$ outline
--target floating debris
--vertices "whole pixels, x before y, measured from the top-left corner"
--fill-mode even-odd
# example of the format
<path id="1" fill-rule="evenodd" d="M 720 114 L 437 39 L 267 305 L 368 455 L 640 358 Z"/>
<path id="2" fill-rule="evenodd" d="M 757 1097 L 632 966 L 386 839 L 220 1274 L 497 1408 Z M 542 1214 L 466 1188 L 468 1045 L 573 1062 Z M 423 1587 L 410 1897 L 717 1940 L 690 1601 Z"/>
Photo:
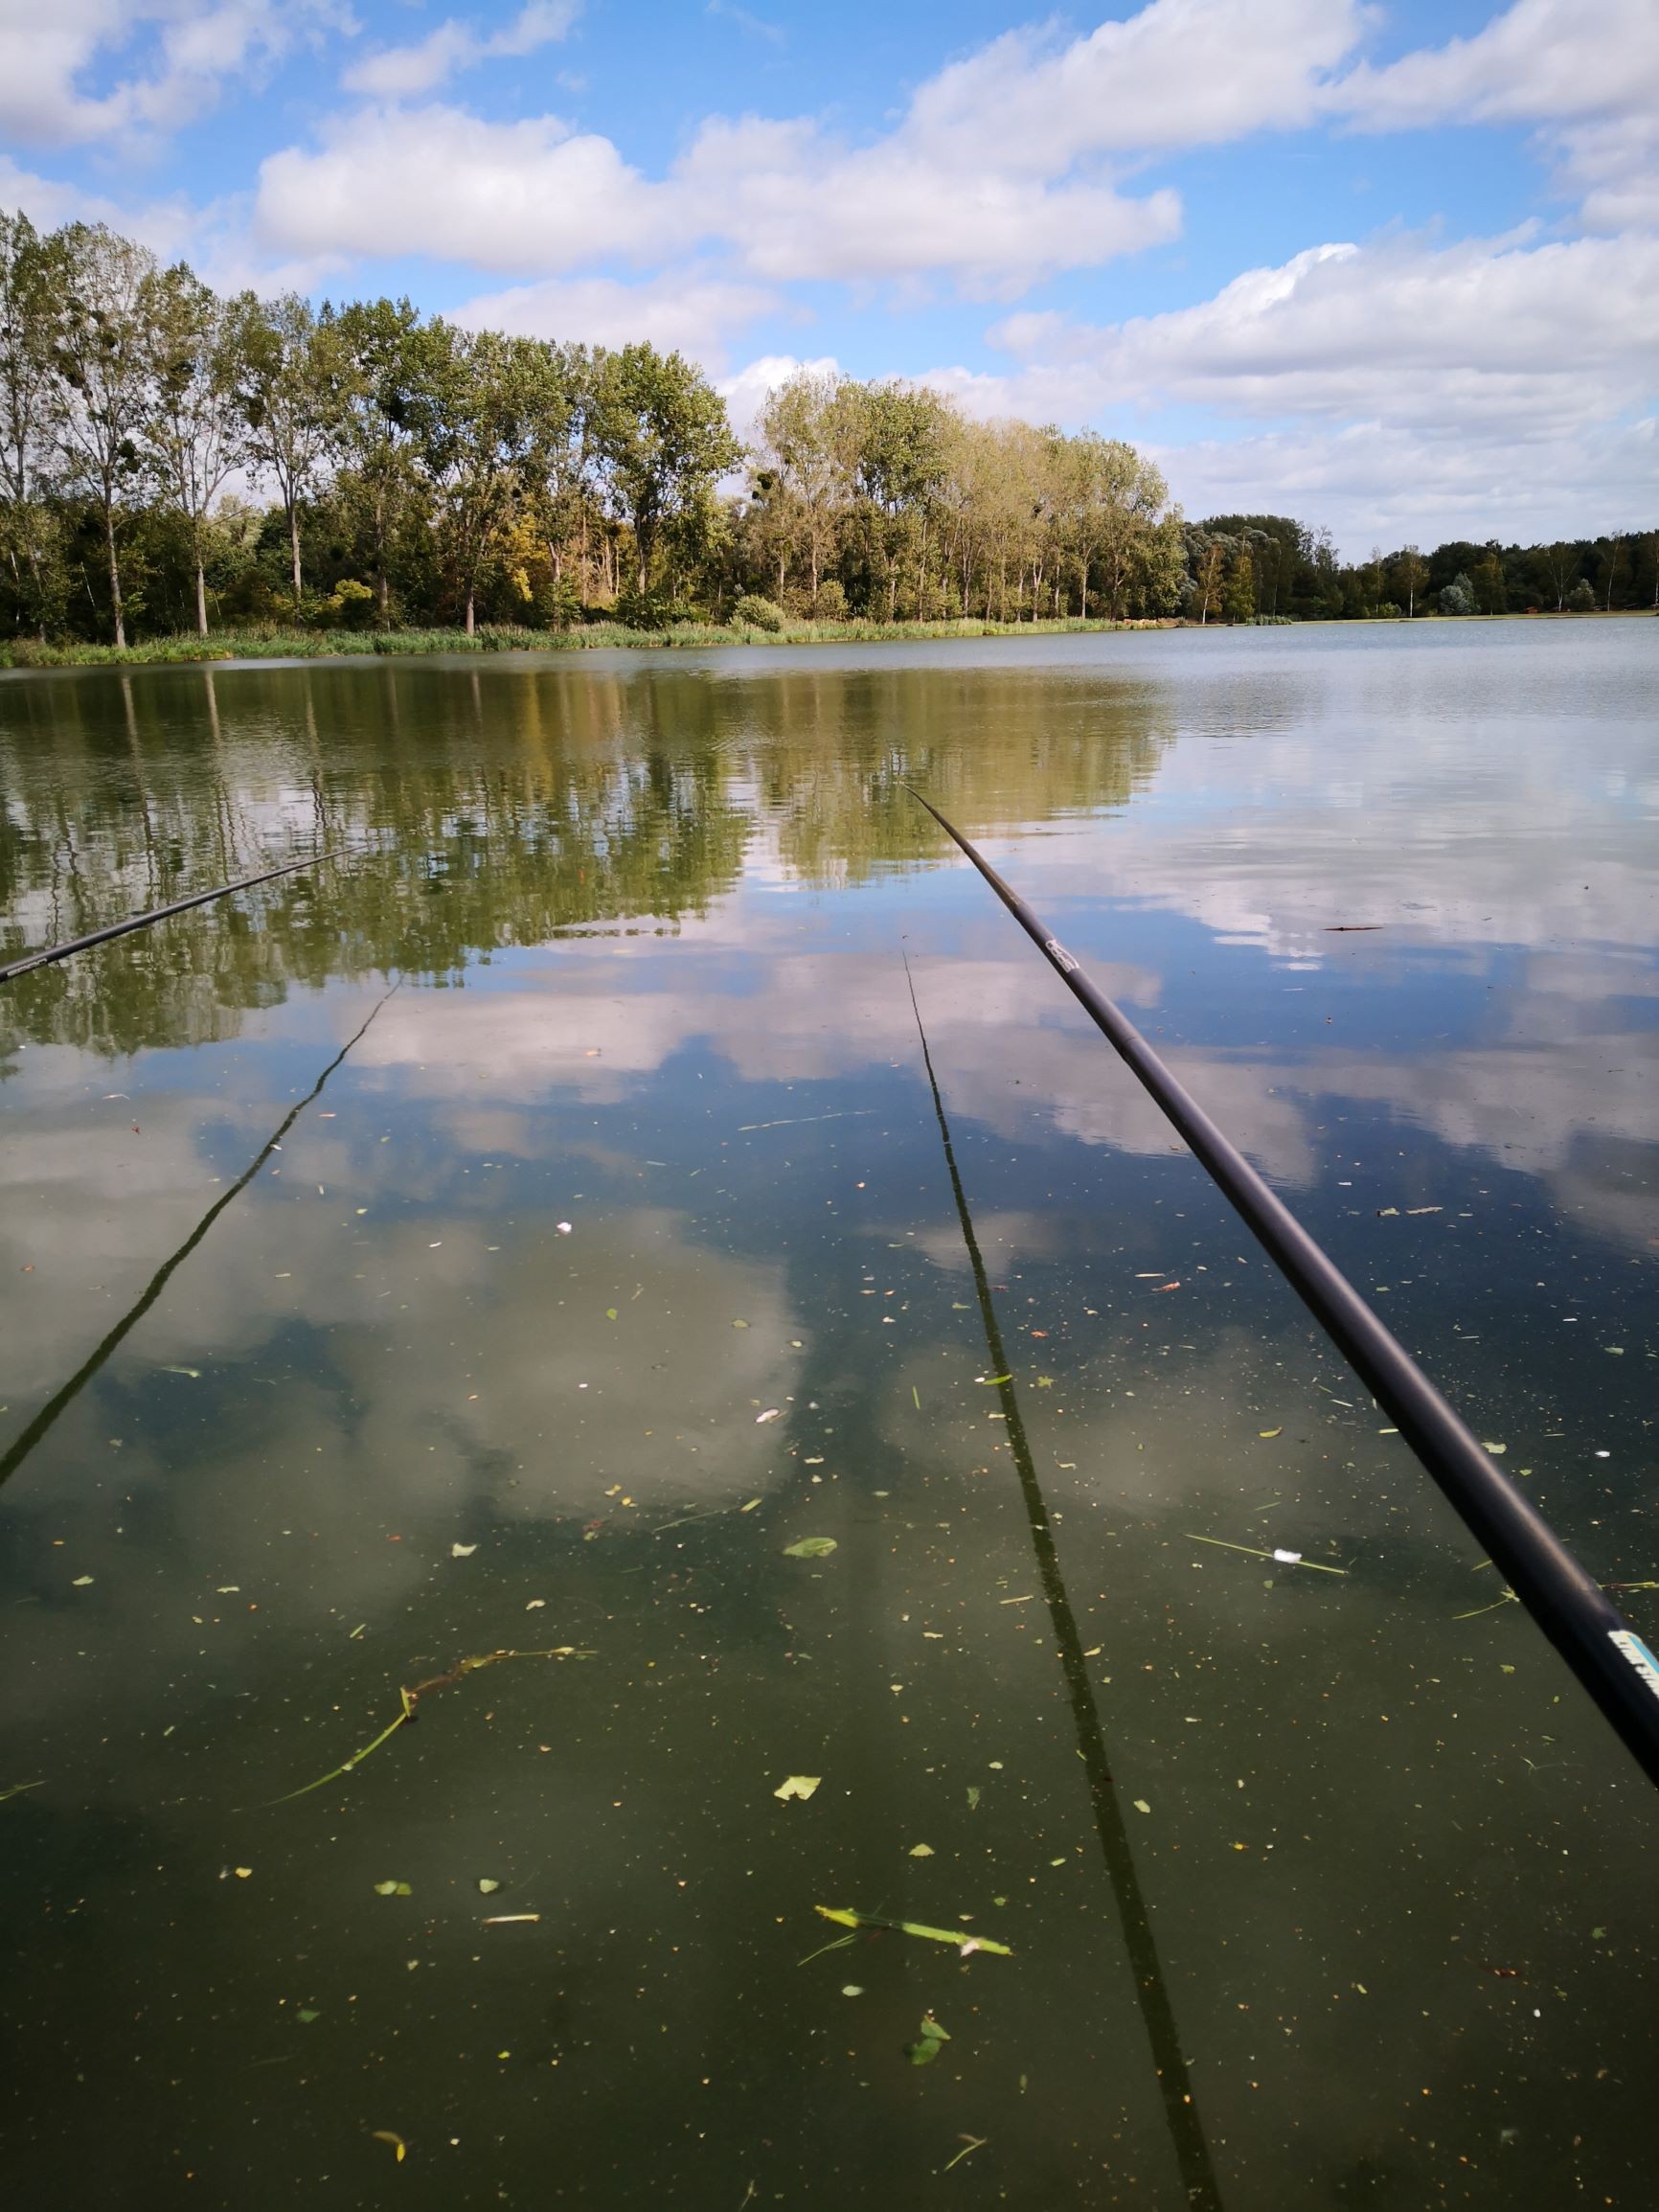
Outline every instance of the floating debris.
<path id="1" fill-rule="evenodd" d="M 956 1949 L 965 1956 L 976 1951 L 1012 1957 L 1011 1948 L 988 1937 L 965 1937 L 960 1929 L 946 1929 L 905 1920 L 897 1920 L 846 1908 L 830 1908 L 819 1904 L 813 1908 L 823 1918 L 851 1929 L 875 1928 L 903 1933 L 916 1938 L 942 1943 Z"/>
<path id="2" fill-rule="evenodd" d="M 817 1536 L 804 1539 L 784 1548 L 783 1556 L 797 1559 L 816 1559 L 828 1557 L 838 1549 L 838 1540 L 831 1538 Z"/>
<path id="3" fill-rule="evenodd" d="M 1314 1570 L 1345 1576 L 1350 1572 L 1347 1568 L 1311 1561 L 1300 1554 L 1275 1548 L 1270 1550 L 1239 1544 L 1184 1531 L 1190 1540 L 1228 1549 L 1282 1563 L 1307 1566 Z"/>
<path id="4" fill-rule="evenodd" d="M 821 1786 L 821 1777 L 791 1775 L 771 1794 L 781 1801 L 796 1800 L 805 1801 L 809 1799 Z"/>
<path id="5" fill-rule="evenodd" d="M 951 2040 L 948 2032 L 929 2014 L 924 2016 L 920 2023 L 917 2040 L 905 2047 L 905 2054 L 913 2065 L 920 2066 L 930 2064 L 937 2058 L 943 2043 Z"/>
<path id="6" fill-rule="evenodd" d="M 542 1659 L 587 1658 L 597 1654 L 591 1650 L 567 1646 L 534 1651 L 499 1650 L 493 1653 L 464 1658 L 448 1673 L 433 1677 L 410 1689 L 399 1687 L 400 1712 L 373 1741 L 339 1766 L 314 1781 L 269 1803 L 273 1807 L 293 1801 L 349 1774 L 400 1727 L 417 1718 L 417 1703 L 422 1696 L 450 1685 L 482 1669 L 506 1660 L 538 1658 Z"/>

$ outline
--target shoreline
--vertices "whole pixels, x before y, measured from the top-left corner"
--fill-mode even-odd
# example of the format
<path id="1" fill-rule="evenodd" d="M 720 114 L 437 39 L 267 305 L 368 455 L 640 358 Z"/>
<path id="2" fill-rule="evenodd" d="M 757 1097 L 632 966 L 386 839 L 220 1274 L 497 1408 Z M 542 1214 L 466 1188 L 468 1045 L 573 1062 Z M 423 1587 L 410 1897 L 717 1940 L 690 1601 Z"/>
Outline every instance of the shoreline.
<path id="1" fill-rule="evenodd" d="M 898 643 L 1186 630 L 1229 634 L 1237 629 L 1455 626 L 1524 622 L 1579 623 L 1653 618 L 1659 608 L 1573 611 L 1518 611 L 1493 615 L 1339 617 L 1314 622 L 1270 618 L 1248 623 L 1202 625 L 1178 616 L 1113 621 L 1079 618 L 1006 623 L 968 618 L 945 622 L 788 622 L 775 631 L 749 625 L 678 624 L 654 631 L 603 622 L 555 631 L 483 626 L 471 636 L 460 628 L 367 631 L 264 628 L 240 632 L 177 633 L 123 649 L 76 641 L 55 646 L 29 639 L 0 642 L 0 673 L 80 668 L 130 668 L 227 663 L 279 665 L 312 659 L 418 658 L 443 654 L 572 654 L 603 650 L 709 650 L 714 648 Z"/>

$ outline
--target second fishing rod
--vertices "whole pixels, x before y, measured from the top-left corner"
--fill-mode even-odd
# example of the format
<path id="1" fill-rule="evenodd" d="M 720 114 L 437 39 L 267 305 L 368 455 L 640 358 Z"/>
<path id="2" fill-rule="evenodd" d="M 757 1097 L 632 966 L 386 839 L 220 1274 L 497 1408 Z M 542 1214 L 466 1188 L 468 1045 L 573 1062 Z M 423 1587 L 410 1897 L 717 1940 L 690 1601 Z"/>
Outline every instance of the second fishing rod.
<path id="1" fill-rule="evenodd" d="M 906 786 L 993 890 L 1155 1102 L 1393 1421 L 1423 1467 L 1508 1580 L 1509 1585 L 1654 1784 L 1659 1787 L 1659 1662 L 1533 1504 L 1503 1473 L 1455 1411 L 1320 1246 L 1193 1098 L 1125 1015 L 1084 973 L 1079 961 L 954 825 L 913 787 Z"/>

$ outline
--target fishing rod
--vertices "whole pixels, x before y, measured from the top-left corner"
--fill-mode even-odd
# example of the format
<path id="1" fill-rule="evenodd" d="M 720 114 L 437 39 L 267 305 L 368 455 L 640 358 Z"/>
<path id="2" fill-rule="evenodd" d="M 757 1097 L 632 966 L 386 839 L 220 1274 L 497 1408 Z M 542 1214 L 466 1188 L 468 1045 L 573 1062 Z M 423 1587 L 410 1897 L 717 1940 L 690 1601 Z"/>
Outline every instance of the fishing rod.
<path id="1" fill-rule="evenodd" d="M 1510 1587 L 1579 1680 L 1648 1776 L 1659 1786 L 1659 1662 L 1532 1504 L 1500 1471 L 1457 1414 L 1320 1246 L 1182 1084 L 1114 1002 L 1105 996 L 1030 906 L 936 807 L 906 785 L 1018 922 L 1184 1140 L 1392 1420 L 1434 1481 L 1507 1579 Z"/>
<path id="2" fill-rule="evenodd" d="M 249 888 L 338 855 L 327 850 L 252 876 L 168 903 L 0 967 L 0 983 L 8 982 L 27 972 L 59 961 L 75 953 L 139 929 L 203 903 Z"/>

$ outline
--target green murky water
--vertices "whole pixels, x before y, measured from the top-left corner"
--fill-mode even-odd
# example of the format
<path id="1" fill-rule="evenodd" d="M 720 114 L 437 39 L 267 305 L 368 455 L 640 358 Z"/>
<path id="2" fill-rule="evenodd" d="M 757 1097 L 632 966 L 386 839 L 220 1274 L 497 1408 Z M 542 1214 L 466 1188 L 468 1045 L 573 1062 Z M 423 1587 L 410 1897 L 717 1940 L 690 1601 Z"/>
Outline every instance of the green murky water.
<path id="1" fill-rule="evenodd" d="M 349 856 L 24 978 L 0 992 L 0 1607 L 6 1626 L 7 2173 L 15 2204 L 749 2207 L 1645 2205 L 1651 2201 L 1657 1887 L 1653 1794 L 1209 1184 L 898 780 L 953 811 L 1139 1020 L 1607 1583 L 1659 1581 L 1654 1438 L 1655 624 L 989 642 L 943 648 L 62 674 L 0 685 L 0 959 L 325 843 Z M 825 1922 L 817 1905 L 961 1931 L 957 1945 Z M 1651 1635 L 1659 1591 L 1622 1598 Z"/>

